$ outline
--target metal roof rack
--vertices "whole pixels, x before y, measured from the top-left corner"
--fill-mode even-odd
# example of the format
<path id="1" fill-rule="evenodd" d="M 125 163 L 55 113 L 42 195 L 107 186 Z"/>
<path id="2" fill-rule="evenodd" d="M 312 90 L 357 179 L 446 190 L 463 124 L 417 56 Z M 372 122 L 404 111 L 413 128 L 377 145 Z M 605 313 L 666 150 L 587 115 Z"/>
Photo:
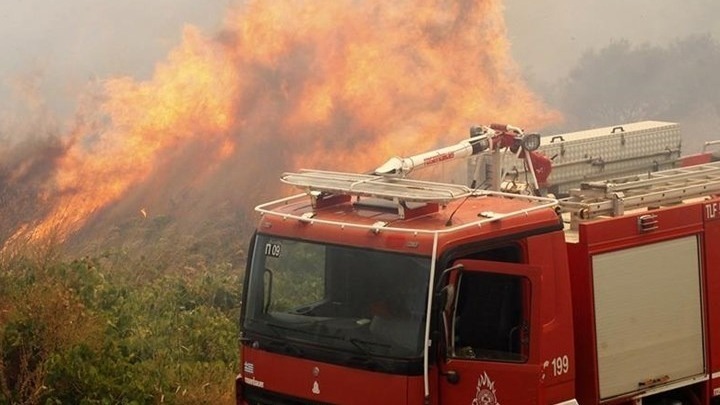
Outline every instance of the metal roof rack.
<path id="1" fill-rule="evenodd" d="M 560 201 L 560 205 L 563 210 L 573 214 L 573 219 L 580 220 L 589 219 L 601 216 L 616 216 L 623 215 L 626 210 L 640 208 L 650 208 L 676 204 L 687 199 L 712 195 L 720 192 L 720 162 L 712 163 L 648 173 L 644 175 L 628 176 L 602 181 L 584 182 L 579 189 L 572 189 L 569 197 Z"/>
<path id="2" fill-rule="evenodd" d="M 439 203 L 443 204 L 469 195 L 471 191 L 467 186 L 414 180 L 403 178 L 395 178 L 373 175 L 313 170 L 302 170 L 297 173 L 286 173 L 282 175 L 281 180 L 286 183 L 311 191 L 316 191 L 337 194 L 344 194 L 354 196 L 363 196 L 410 202 Z"/>
<path id="3" fill-rule="evenodd" d="M 449 184 L 364 174 L 314 170 L 302 170 L 296 173 L 284 173 L 280 179 L 285 183 L 304 189 L 311 198 L 314 207 L 321 208 L 343 202 L 350 201 L 351 197 L 366 197 L 394 201 L 400 217 L 407 218 L 437 211 L 440 205 L 445 205 L 454 200 L 467 197 L 472 194 L 472 190 L 462 185 Z"/>

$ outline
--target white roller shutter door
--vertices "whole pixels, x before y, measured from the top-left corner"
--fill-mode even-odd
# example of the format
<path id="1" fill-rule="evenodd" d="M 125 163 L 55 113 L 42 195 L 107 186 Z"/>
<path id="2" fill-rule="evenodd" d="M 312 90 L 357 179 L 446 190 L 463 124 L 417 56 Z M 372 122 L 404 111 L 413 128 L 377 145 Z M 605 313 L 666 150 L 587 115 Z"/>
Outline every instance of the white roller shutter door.
<path id="1" fill-rule="evenodd" d="M 600 393 L 601 400 L 639 390 L 643 382 L 664 380 L 672 381 L 704 373 L 700 268 L 698 258 L 698 241 L 696 235 L 597 255 L 592 258 Z"/>

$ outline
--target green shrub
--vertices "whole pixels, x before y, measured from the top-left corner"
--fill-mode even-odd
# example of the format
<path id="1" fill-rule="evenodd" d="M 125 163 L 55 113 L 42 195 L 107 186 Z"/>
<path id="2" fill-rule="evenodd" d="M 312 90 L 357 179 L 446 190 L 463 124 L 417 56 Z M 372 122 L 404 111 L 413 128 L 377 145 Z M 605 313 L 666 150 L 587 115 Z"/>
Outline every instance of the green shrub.
<path id="1" fill-rule="evenodd" d="M 156 263 L 148 266 L 147 260 L 109 255 L 66 262 L 59 260 L 39 260 L 19 255 L 0 262 L 0 403 L 79 403 L 83 404 L 180 403 L 232 403 L 234 378 L 237 368 L 237 332 L 241 287 L 240 271 L 227 264 L 207 269 L 162 267 Z"/>

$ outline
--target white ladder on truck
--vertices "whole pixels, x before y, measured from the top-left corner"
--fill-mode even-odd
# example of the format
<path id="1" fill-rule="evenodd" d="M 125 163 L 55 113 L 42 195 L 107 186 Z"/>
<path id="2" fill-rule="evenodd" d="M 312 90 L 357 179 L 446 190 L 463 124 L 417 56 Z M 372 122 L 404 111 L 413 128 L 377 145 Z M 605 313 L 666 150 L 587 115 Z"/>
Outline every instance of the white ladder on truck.
<path id="1" fill-rule="evenodd" d="M 437 212 L 451 202 L 471 198 L 494 197 L 498 199 L 521 200 L 529 204 L 505 213 L 486 212 L 478 213 L 479 220 L 460 226 L 472 226 L 512 216 L 525 215 L 532 210 L 553 209 L 557 206 L 558 200 L 545 197 L 513 194 L 486 190 L 473 190 L 464 185 L 414 180 L 403 178 L 318 170 L 302 170 L 296 173 L 284 173 L 280 179 L 285 183 L 303 189 L 310 198 L 314 209 L 320 209 L 350 202 L 354 198 L 358 199 L 352 205 L 385 211 L 390 208 L 403 220 Z M 274 214 L 273 204 L 286 203 L 286 199 L 256 207 L 259 212 Z M 366 200 L 361 201 L 362 197 L 370 197 Z M 443 228 L 446 231 L 454 228 Z M 289 214 L 281 213 L 285 217 Z"/>
<path id="2" fill-rule="evenodd" d="M 302 170 L 296 173 L 285 173 L 280 177 L 283 182 L 303 189 L 310 196 L 313 207 L 320 208 L 348 201 L 353 197 L 357 198 L 364 197 L 392 201 L 394 209 L 401 218 L 408 218 L 436 211 L 443 206 L 454 200 L 465 198 L 473 194 L 471 189 L 463 185 L 440 183 L 374 175 L 315 170 Z"/>
<path id="3" fill-rule="evenodd" d="M 580 189 L 571 189 L 569 197 L 560 201 L 560 207 L 562 211 L 572 213 L 573 220 L 584 220 L 604 216 L 616 216 L 623 215 L 626 210 L 642 208 L 651 208 L 676 204 L 688 199 L 714 195 L 720 193 L 720 162 L 704 164 L 649 173 L 642 175 L 629 176 L 606 180 L 581 183 Z"/>
<path id="4" fill-rule="evenodd" d="M 321 192 L 331 194 L 338 194 L 354 196 L 361 196 L 386 199 L 402 202 L 438 203 L 443 204 L 470 195 L 471 191 L 467 186 L 461 185 L 412 180 L 405 178 L 390 178 L 382 176 L 317 170 L 302 170 L 296 173 L 286 173 L 281 176 L 281 180 L 286 183 L 304 189 L 308 192 Z"/>

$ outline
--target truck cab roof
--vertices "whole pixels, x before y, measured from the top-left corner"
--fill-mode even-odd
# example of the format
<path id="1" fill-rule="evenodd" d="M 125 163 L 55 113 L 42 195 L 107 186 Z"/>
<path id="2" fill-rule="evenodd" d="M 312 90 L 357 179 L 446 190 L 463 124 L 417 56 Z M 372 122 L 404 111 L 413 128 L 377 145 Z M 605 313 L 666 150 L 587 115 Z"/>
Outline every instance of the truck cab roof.
<path id="1" fill-rule="evenodd" d="M 557 226 L 560 220 L 554 210 L 558 201 L 549 198 L 511 194 L 481 190 L 472 190 L 464 186 L 420 181 L 407 181 L 368 175 L 364 186 L 338 187 L 337 177 L 345 174 L 332 172 L 332 181 L 327 182 L 291 179 L 307 192 L 258 206 L 256 210 L 262 214 L 259 232 L 302 239 L 344 243 L 381 249 L 407 250 L 420 254 L 431 254 L 432 241 L 435 236 L 441 245 L 470 237 L 477 238 L 490 233 L 495 237 L 540 227 Z M 361 175 L 347 174 L 346 180 L 356 183 Z"/>

